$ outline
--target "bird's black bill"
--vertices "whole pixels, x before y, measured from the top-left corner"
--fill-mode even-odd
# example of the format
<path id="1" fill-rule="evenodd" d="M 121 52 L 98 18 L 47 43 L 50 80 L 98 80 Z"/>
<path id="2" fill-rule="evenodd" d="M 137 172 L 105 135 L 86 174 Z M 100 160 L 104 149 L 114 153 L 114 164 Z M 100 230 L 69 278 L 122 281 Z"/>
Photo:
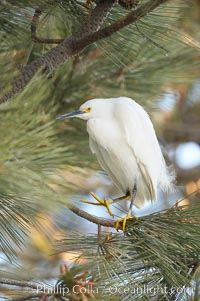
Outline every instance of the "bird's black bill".
<path id="1" fill-rule="evenodd" d="M 86 112 L 81 110 L 76 110 L 76 111 L 61 115 L 59 115 L 55 118 L 58 119 L 62 119 L 74 117 L 78 115 L 80 115 Z"/>

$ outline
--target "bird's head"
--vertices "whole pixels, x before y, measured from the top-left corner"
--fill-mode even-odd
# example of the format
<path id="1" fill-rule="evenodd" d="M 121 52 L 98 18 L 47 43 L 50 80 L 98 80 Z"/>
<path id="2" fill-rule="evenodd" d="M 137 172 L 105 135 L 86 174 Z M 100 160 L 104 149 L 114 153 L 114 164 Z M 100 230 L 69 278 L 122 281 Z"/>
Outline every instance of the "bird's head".
<path id="1" fill-rule="evenodd" d="M 97 117 L 105 118 L 110 112 L 109 107 L 110 109 L 111 105 L 110 99 L 93 99 L 87 101 L 83 104 L 82 104 L 78 110 L 65 114 L 57 116 L 57 119 L 62 119 L 75 117 L 87 120 L 94 118 L 99 118 Z"/>

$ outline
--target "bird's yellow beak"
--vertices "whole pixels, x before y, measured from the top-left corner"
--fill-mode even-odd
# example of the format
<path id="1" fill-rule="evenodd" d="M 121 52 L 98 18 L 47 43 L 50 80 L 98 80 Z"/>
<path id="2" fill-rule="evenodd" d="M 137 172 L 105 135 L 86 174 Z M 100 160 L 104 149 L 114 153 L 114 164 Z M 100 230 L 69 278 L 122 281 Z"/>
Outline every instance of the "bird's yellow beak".
<path id="1" fill-rule="evenodd" d="M 57 119 L 60 119 L 71 118 L 85 113 L 85 111 L 83 110 L 76 110 L 76 111 L 61 115 L 59 115 L 55 118 Z"/>

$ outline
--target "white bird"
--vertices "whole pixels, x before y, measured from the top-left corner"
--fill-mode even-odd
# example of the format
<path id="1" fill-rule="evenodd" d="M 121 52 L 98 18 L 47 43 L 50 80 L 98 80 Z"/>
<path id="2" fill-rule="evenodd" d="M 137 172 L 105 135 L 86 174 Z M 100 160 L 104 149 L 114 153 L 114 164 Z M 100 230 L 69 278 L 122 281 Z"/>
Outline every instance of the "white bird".
<path id="1" fill-rule="evenodd" d="M 126 220 L 131 217 L 131 211 L 133 204 L 139 207 L 144 204 L 145 200 L 156 200 L 158 188 L 164 191 L 169 191 L 173 188 L 172 177 L 169 172 L 162 154 L 155 132 L 153 125 L 146 111 L 136 102 L 132 98 L 120 97 L 119 98 L 97 99 L 90 100 L 81 105 L 80 109 L 74 112 L 58 116 L 57 119 L 76 117 L 87 120 L 87 131 L 89 135 L 89 143 L 91 151 L 95 154 L 100 165 L 109 176 L 124 196 L 109 201 L 100 199 L 92 193 L 91 194 L 99 203 L 87 202 L 91 204 L 102 205 L 106 207 L 110 215 L 112 214 L 108 205 L 121 200 L 130 200 L 131 202 L 127 216 L 117 220 L 116 225 L 117 230 L 121 221 L 123 224 L 122 228 L 125 232 Z"/>

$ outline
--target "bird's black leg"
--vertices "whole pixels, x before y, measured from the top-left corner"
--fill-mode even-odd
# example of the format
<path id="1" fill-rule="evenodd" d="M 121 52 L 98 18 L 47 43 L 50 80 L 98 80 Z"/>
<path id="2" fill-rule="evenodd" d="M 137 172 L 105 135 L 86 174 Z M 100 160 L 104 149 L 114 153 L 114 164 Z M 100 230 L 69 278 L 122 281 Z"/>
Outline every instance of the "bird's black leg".
<path id="1" fill-rule="evenodd" d="M 132 209 L 134 202 L 135 199 L 137 194 L 137 187 L 135 183 L 134 185 L 133 192 L 130 205 L 129 208 L 130 213 L 132 210 Z"/>
<path id="2" fill-rule="evenodd" d="M 112 200 L 113 202 L 111 203 L 115 203 L 123 200 L 125 201 L 126 200 L 130 200 L 131 198 L 131 194 L 129 190 L 128 190 L 126 194 L 126 195 L 113 199 Z"/>
<path id="3" fill-rule="evenodd" d="M 127 220 L 131 218 L 132 207 L 134 203 L 135 198 L 137 193 L 137 188 L 135 183 L 133 190 L 133 192 L 130 205 L 128 213 L 124 218 L 119 218 L 116 222 L 115 227 L 117 231 L 119 228 L 120 223 L 122 223 L 122 229 L 124 233 L 126 225 Z"/>

